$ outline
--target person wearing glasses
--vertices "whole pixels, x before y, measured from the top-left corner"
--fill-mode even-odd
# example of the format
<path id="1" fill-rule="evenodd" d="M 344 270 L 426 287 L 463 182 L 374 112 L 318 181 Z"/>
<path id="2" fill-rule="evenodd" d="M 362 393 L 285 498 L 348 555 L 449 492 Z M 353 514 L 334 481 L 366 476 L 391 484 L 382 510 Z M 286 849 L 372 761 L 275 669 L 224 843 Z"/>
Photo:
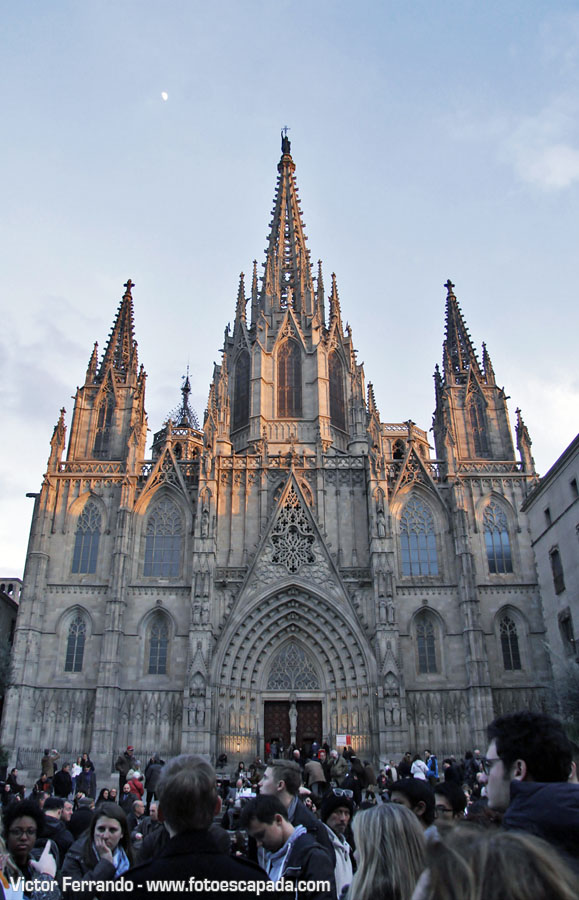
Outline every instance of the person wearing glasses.
<path id="1" fill-rule="evenodd" d="M 455 782 L 445 782 L 434 785 L 435 803 L 435 815 L 436 819 L 449 824 L 455 824 L 464 819 L 467 798 L 463 790 Z"/>
<path id="2" fill-rule="evenodd" d="M 553 844 L 567 859 L 579 874 L 579 785 L 570 782 L 573 758 L 573 747 L 561 723 L 549 715 L 527 710 L 497 717 L 487 728 L 489 743 L 486 760 L 488 772 L 487 792 L 489 808 L 503 813 L 503 828 L 531 832 Z"/>
<path id="3" fill-rule="evenodd" d="M 22 876 L 26 885 L 23 896 L 32 900 L 57 900 L 62 895 L 54 878 L 56 871 L 56 861 L 50 852 L 51 842 L 47 842 L 39 859 L 33 859 L 32 852 L 38 837 L 42 835 L 44 828 L 44 814 L 34 800 L 27 800 L 10 805 L 3 814 L 3 824 L 7 850 L 17 870 L 17 874 L 11 873 L 10 878 Z"/>

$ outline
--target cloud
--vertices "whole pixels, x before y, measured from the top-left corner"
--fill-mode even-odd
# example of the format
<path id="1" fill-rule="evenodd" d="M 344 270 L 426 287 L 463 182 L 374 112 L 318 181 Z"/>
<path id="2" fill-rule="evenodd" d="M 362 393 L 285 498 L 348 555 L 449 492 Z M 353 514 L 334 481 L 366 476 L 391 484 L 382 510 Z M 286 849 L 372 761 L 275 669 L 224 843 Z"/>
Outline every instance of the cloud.
<path id="1" fill-rule="evenodd" d="M 579 136 L 576 124 L 579 110 L 575 99 L 559 97 L 533 116 L 515 119 L 508 123 L 499 145 L 499 158 L 512 165 L 515 175 L 521 180 L 546 190 L 554 190 L 568 188 L 579 180 Z"/>

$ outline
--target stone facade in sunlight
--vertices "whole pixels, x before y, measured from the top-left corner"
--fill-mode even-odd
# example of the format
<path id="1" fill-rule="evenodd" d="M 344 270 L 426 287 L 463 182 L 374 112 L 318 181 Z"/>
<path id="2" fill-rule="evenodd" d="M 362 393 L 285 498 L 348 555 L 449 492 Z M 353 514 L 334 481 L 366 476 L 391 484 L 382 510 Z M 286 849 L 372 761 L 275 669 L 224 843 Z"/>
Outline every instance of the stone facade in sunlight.
<path id="1" fill-rule="evenodd" d="M 66 455 L 64 410 L 55 428 L 46 475 L 36 500 L 15 642 L 14 681 L 6 700 L 2 743 L 19 752 L 20 767 L 42 746 L 76 754 L 88 749 L 102 771 L 108 771 L 119 749 L 134 744 L 138 757 L 192 751 L 245 759 L 264 755 L 266 742 L 309 744 L 326 739 L 333 746 L 347 735 L 360 756 L 382 760 L 428 746 L 439 754 L 485 744 L 485 726 L 495 714 L 523 707 L 542 708 L 551 675 L 527 518 L 519 509 L 536 480 L 528 433 L 518 412 L 516 431 L 520 460 L 516 460 L 504 391 L 498 386 L 486 347 L 479 363 L 450 280 L 446 285 L 446 330 L 441 368 L 435 371 L 434 457 L 427 432 L 412 422 L 383 422 L 374 392 L 357 360 L 351 329 L 344 326 L 335 275 L 324 284 L 321 264 L 313 268 L 304 233 L 289 141 L 284 137 L 263 277 L 240 278 L 233 328 L 227 329 L 220 364 L 215 367 L 202 426 L 189 405 L 189 379 L 184 380 L 180 404 L 156 435 L 148 455 L 144 369 L 138 364 L 133 325 L 133 285 L 128 282 L 103 355 L 94 347 L 83 384 L 76 394 Z M 385 360 L 389 341 L 397 339 L 390 322 L 384 333 Z M 411 357 L 406 372 L 391 372 L 391 379 L 413 377 Z M 347 299 L 353 317 L 360 298 Z"/>

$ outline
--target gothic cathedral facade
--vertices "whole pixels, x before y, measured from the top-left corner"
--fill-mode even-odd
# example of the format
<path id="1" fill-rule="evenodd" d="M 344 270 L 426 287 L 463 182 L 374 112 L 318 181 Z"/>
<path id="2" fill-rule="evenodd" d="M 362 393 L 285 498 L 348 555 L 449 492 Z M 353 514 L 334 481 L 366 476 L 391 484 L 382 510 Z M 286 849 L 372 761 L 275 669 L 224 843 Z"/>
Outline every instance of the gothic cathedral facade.
<path id="1" fill-rule="evenodd" d="M 434 458 L 427 433 L 412 422 L 383 423 L 371 383 L 366 387 L 349 326 L 344 329 L 335 275 L 327 297 L 320 263 L 314 275 L 304 232 L 289 141 L 284 137 L 263 278 L 254 269 L 249 291 L 240 279 L 233 329 L 226 329 L 221 364 L 215 366 L 202 428 L 190 406 L 188 378 L 178 407 L 154 436 L 151 454 L 146 453 L 145 372 L 138 362 L 133 326 L 132 282 L 128 282 L 103 355 L 94 346 L 83 386 L 77 389 L 66 458 L 64 409 L 54 430 L 46 475 L 36 499 L 15 641 L 13 676 L 5 704 L 2 743 L 16 751 L 49 746 L 74 754 L 87 750 L 105 772 L 120 749 L 132 743 L 139 754 L 193 752 L 246 760 L 265 753 L 266 742 L 340 742 L 346 734 L 359 755 L 378 761 L 430 745 L 440 754 L 484 744 L 485 726 L 498 712 L 543 706 L 552 671 L 544 644 L 545 630 L 523 500 L 536 480 L 528 432 L 517 409 L 517 461 L 503 388 L 498 387 L 486 347 L 479 363 L 452 285 L 448 280 L 442 367 L 435 372 Z"/>

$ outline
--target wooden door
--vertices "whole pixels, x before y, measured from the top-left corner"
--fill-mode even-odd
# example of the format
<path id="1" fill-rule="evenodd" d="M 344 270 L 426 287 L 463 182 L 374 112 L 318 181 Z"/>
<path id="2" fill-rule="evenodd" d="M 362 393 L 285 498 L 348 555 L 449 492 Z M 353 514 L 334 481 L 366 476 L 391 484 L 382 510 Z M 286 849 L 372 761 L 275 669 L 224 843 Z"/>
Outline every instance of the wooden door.
<path id="1" fill-rule="evenodd" d="M 285 750 L 289 747 L 290 741 L 290 723 L 289 714 L 290 702 L 285 701 L 266 701 L 264 707 L 264 743 L 271 743 L 276 739 Z"/>
<path id="2" fill-rule="evenodd" d="M 322 705 L 321 701 L 297 701 L 297 709 L 298 715 L 296 732 L 297 744 L 298 748 L 303 747 L 308 754 L 312 744 L 316 740 L 321 746 L 322 740 Z"/>

